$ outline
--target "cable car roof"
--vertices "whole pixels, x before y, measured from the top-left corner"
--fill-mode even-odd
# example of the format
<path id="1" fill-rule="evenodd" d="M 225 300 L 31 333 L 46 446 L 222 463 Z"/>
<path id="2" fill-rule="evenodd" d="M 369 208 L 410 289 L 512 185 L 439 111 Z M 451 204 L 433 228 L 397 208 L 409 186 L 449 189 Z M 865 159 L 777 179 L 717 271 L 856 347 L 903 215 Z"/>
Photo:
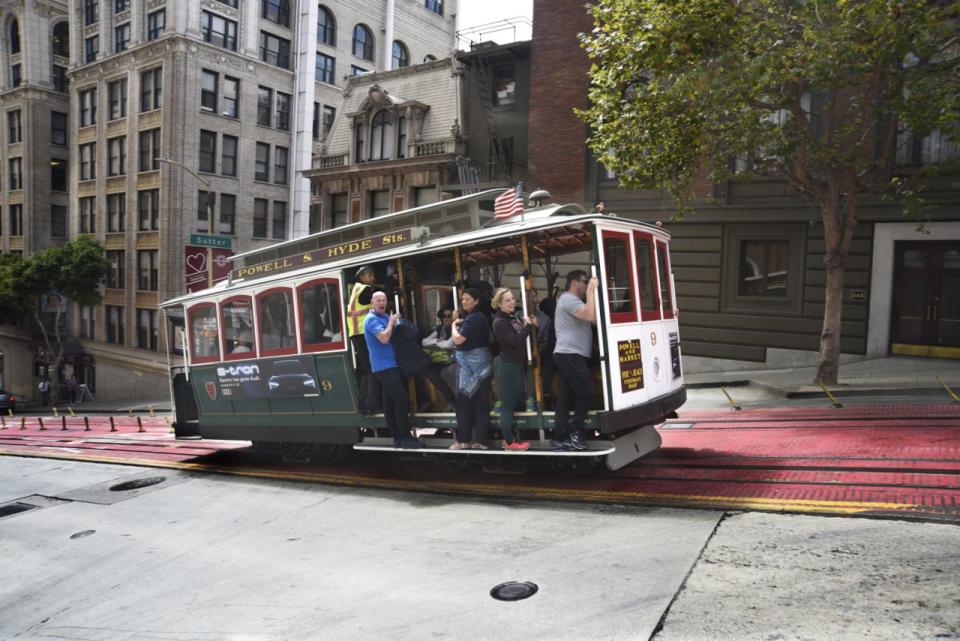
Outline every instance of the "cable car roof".
<path id="1" fill-rule="evenodd" d="M 431 235 L 429 226 L 423 225 L 412 228 L 421 235 L 415 238 L 418 242 L 364 254 L 311 264 L 300 268 L 254 279 L 229 279 L 203 290 L 189 293 L 162 303 L 161 308 L 176 306 L 198 300 L 207 299 L 238 290 L 296 279 L 313 273 L 337 271 L 365 263 L 388 261 L 403 257 L 476 244 L 498 238 L 516 236 L 560 226 L 573 226 L 587 222 L 601 222 L 625 224 L 669 239 L 670 233 L 661 227 L 648 223 L 596 212 L 588 212 L 579 204 L 551 204 L 527 210 L 521 215 L 502 220 L 494 220 L 492 210 L 481 228 L 470 229 L 448 235 Z M 481 197 L 490 198 L 503 193 L 503 189 L 496 189 L 359 222 L 330 231 L 361 230 L 371 223 L 391 222 L 390 228 L 398 229 L 393 225 L 413 222 L 408 214 L 437 210 L 444 205 L 479 201 Z M 253 257 L 274 260 L 295 255 L 290 249 L 303 247 L 299 243 L 309 239 L 311 247 L 323 240 L 335 240 L 330 232 L 322 232 L 308 237 L 279 243 L 268 248 L 241 253 L 232 258 Z M 441 217 L 435 224 L 444 222 Z"/>

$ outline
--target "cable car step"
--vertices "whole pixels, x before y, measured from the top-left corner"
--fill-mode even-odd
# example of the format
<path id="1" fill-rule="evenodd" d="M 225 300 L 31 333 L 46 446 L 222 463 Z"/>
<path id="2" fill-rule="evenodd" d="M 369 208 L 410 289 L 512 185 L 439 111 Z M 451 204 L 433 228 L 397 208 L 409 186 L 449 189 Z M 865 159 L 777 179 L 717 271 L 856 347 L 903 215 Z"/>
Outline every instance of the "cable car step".
<path id="1" fill-rule="evenodd" d="M 411 449 L 395 447 L 390 443 L 366 444 L 362 443 L 354 444 L 352 449 L 362 451 L 390 451 L 414 453 L 446 454 L 455 455 L 498 455 L 515 456 L 520 455 L 533 456 L 594 457 L 612 454 L 616 450 L 613 446 L 606 443 L 589 443 L 588 449 L 580 451 L 555 451 L 551 448 L 538 448 L 531 445 L 531 449 L 524 451 L 510 451 L 502 449 L 499 445 L 492 445 L 488 450 L 474 449 L 463 449 L 457 450 L 449 449 L 449 440 L 446 445 L 439 444 L 435 445 L 428 443 L 426 447 L 417 449 Z"/>

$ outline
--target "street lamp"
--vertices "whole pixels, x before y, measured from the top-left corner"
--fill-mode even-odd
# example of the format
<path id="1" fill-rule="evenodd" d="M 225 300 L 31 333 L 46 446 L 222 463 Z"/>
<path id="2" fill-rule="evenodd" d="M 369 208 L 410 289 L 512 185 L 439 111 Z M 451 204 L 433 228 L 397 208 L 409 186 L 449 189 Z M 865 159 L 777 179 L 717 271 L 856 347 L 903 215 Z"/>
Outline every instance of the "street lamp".
<path id="1" fill-rule="evenodd" d="M 201 184 L 206 188 L 206 199 L 205 206 L 208 216 L 207 220 L 212 230 L 213 216 L 213 212 L 215 205 L 216 195 L 211 189 L 211 184 L 206 180 L 200 176 L 189 167 L 179 161 L 158 156 L 157 161 L 175 165 L 186 171 L 190 174 Z"/>

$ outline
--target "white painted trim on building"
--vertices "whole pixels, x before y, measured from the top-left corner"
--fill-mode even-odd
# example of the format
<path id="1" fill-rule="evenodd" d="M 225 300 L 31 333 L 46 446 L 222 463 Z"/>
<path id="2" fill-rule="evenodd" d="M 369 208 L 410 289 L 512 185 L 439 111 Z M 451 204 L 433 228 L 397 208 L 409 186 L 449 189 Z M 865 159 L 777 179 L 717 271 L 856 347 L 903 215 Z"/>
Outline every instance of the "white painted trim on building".
<path id="1" fill-rule="evenodd" d="M 921 228 L 918 223 L 903 222 L 905 223 L 876 223 L 874 229 L 874 233 L 867 343 L 867 358 L 883 357 L 888 355 L 892 306 L 894 263 L 894 246 L 896 241 L 935 241 L 960 240 L 960 222 L 932 222 L 924 223 Z"/>
<path id="2" fill-rule="evenodd" d="M 314 102 L 315 98 L 315 75 L 318 3 L 313 0 L 301 0 L 298 4 L 297 33 L 298 41 L 296 47 L 294 107 L 295 127 L 291 142 L 292 148 L 288 161 L 290 186 L 287 238 L 293 239 L 307 236 L 309 232 L 310 204 L 311 200 L 310 181 L 300 173 L 312 167 Z"/>

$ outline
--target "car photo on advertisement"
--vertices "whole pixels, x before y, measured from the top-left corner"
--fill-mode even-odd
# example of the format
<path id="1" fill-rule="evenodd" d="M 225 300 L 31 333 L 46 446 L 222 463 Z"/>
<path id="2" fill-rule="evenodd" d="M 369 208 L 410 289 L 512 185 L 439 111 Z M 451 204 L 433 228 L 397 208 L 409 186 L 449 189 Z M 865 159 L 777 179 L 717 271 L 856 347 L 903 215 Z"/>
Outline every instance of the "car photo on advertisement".
<path id="1" fill-rule="evenodd" d="M 315 378 L 309 373 L 305 371 L 304 363 L 297 359 L 277 360 L 273 365 L 272 373 L 267 382 L 269 396 L 283 396 L 313 394 L 317 393 L 317 384 Z"/>

